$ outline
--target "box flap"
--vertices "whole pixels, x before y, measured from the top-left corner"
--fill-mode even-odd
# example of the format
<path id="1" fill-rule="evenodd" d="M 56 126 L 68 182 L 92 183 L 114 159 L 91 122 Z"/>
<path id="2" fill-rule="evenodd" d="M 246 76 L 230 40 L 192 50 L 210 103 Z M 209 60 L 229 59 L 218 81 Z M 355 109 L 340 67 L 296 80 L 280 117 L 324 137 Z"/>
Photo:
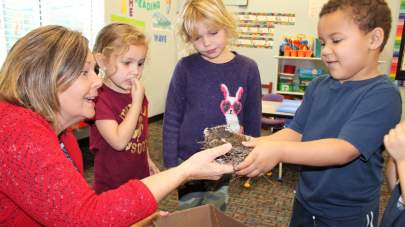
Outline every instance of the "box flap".
<path id="1" fill-rule="evenodd" d="M 154 222 L 155 227 L 191 227 L 247 227 L 243 224 L 226 215 L 211 205 L 204 205 L 197 207 L 191 208 L 186 210 L 176 211 L 165 217 L 161 217 Z"/>
<path id="2" fill-rule="evenodd" d="M 211 212 L 213 222 L 213 226 L 224 227 L 247 227 L 247 226 L 236 220 L 226 215 L 222 212 L 213 206 L 209 205 Z"/>

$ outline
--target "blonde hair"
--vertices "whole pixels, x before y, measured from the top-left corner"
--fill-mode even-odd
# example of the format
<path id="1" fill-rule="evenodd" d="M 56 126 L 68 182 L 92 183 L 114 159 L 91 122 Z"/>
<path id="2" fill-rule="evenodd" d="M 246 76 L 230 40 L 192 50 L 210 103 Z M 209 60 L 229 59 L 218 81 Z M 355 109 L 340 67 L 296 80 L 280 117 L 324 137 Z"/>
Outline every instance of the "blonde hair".
<path id="1" fill-rule="evenodd" d="M 87 39 L 79 32 L 70 30 L 61 26 L 50 25 L 35 29 L 18 40 L 11 49 L 0 71 L 0 99 L 4 100 L 10 103 L 24 107 L 38 113 L 51 123 L 55 130 L 57 126 L 56 114 L 60 109 L 60 104 L 58 98 L 58 93 L 65 90 L 78 78 L 85 63 L 89 49 Z"/>
<path id="2" fill-rule="evenodd" d="M 238 37 L 236 22 L 233 14 L 230 13 L 226 8 L 222 0 L 188 0 L 185 4 L 182 12 L 181 19 L 180 28 L 179 32 L 185 42 L 189 43 L 193 38 L 197 36 L 196 25 L 202 21 L 206 21 L 212 25 L 220 28 L 224 28 L 230 41 Z"/>
<path id="3" fill-rule="evenodd" d="M 144 34 L 135 27 L 131 25 L 123 23 L 111 23 L 100 30 L 97 36 L 95 44 L 93 49 L 93 53 L 100 53 L 109 58 L 113 52 L 118 52 L 116 53 L 121 54 L 128 50 L 131 45 L 137 46 L 142 45 L 148 48 L 148 43 L 146 38 Z"/>

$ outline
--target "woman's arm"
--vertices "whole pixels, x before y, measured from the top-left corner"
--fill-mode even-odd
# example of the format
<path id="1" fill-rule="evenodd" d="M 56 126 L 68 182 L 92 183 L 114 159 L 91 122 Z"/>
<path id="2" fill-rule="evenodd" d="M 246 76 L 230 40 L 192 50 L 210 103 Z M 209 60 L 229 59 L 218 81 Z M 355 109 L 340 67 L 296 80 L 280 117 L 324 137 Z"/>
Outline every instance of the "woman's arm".
<path id="1" fill-rule="evenodd" d="M 56 135 L 48 128 L 40 128 L 36 125 L 22 123 L 24 129 L 14 131 L 13 139 L 9 138 L 2 143 L 3 149 L 0 149 L 0 161 L 3 165 L 0 174 L 1 183 L 0 188 L 1 194 L 6 195 L 7 200 L 16 206 L 21 215 L 29 213 L 30 218 L 46 226 L 68 226 L 72 225 L 95 226 L 105 226 L 113 224 L 119 226 L 128 226 L 152 214 L 157 209 L 157 202 L 185 181 L 192 179 L 217 179 L 222 174 L 232 172 L 234 167 L 227 165 L 220 165 L 213 161 L 216 156 L 226 153 L 230 148 L 230 144 L 218 148 L 200 152 L 186 161 L 180 166 L 147 178 L 142 181 L 132 180 L 116 189 L 107 191 L 98 195 L 94 192 L 85 180 L 64 155 L 59 146 Z"/>
<path id="2" fill-rule="evenodd" d="M 186 181 L 197 179 L 204 179 L 217 180 L 224 174 L 233 172 L 233 168 L 232 165 L 223 165 L 219 164 L 214 161 L 215 158 L 228 152 L 232 146 L 226 144 L 215 148 L 199 152 L 195 154 L 187 160 L 182 163 L 178 166 L 143 179 L 142 182 L 147 186 L 158 201 L 165 197 L 168 194 Z"/>

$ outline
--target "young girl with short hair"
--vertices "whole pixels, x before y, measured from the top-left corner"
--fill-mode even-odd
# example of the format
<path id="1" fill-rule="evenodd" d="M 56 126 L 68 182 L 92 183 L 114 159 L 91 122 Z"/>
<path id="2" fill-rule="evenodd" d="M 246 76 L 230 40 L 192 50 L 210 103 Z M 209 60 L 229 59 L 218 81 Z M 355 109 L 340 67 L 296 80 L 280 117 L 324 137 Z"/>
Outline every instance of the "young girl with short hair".
<path id="1" fill-rule="evenodd" d="M 96 102 L 95 124 L 91 125 L 90 142 L 91 151 L 95 154 L 94 163 L 94 190 L 99 193 L 116 188 L 132 179 L 141 179 L 159 171 L 148 155 L 148 103 L 143 85 L 140 81 L 148 49 L 148 45 L 145 35 L 133 26 L 122 23 L 113 23 L 104 27 L 98 34 L 93 51 L 99 67 L 99 73 L 103 75 L 103 85 L 99 90 L 99 96 Z"/>

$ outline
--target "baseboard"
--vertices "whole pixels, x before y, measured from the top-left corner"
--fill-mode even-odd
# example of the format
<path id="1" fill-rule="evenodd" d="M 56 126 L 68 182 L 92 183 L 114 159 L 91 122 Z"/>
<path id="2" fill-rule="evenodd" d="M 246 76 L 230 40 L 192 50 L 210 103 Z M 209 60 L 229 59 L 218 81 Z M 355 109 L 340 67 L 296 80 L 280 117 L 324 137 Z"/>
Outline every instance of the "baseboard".
<path id="1" fill-rule="evenodd" d="M 164 113 L 163 113 L 156 115 L 148 118 L 148 122 L 151 123 L 162 120 L 164 116 Z"/>

